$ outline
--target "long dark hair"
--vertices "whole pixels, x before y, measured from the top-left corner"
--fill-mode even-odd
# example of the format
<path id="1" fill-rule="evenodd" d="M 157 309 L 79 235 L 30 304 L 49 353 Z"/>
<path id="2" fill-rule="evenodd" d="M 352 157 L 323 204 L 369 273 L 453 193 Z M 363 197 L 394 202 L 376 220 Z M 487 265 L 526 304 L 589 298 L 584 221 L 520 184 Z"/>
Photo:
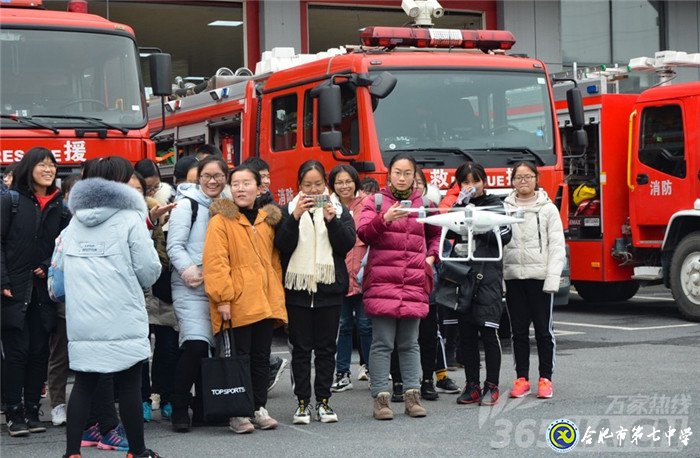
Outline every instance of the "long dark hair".
<path id="1" fill-rule="evenodd" d="M 415 159 L 412 155 L 405 153 L 398 153 L 392 157 L 388 165 L 389 174 L 394 164 L 400 160 L 408 160 L 412 164 L 414 168 L 414 172 L 418 170 L 419 167 Z"/>
<path id="2" fill-rule="evenodd" d="M 471 161 L 467 161 L 458 167 L 455 173 L 455 180 L 453 184 L 457 184 L 459 185 L 467 179 L 470 174 L 474 180 L 483 182 L 485 185 L 487 182 L 487 175 L 484 167 L 480 164 Z"/>
<path id="3" fill-rule="evenodd" d="M 27 151 L 21 160 L 17 165 L 13 172 L 13 177 L 12 188 L 28 194 L 35 194 L 35 189 L 33 177 L 33 172 L 38 163 L 43 162 L 46 158 L 50 159 L 53 164 L 58 165 L 56 159 L 49 149 L 42 147 L 35 147 Z M 56 176 L 51 184 L 47 189 L 47 193 L 52 193 L 56 188 L 55 184 Z"/>
<path id="4" fill-rule="evenodd" d="M 297 187 L 299 187 L 305 175 L 312 170 L 316 170 L 320 173 L 323 178 L 325 185 L 326 183 L 326 176 L 325 169 L 322 163 L 316 160 L 308 160 L 301 164 L 298 170 L 297 181 Z"/>
<path id="5" fill-rule="evenodd" d="M 514 181 L 517 169 L 520 167 L 525 167 L 529 169 L 535 176 L 535 189 L 539 189 L 539 172 L 535 164 L 529 161 L 520 161 L 515 164 L 512 168 L 512 170 L 510 178 L 512 187 L 514 185 Z"/>
<path id="6" fill-rule="evenodd" d="M 138 161 L 134 167 L 135 171 L 139 173 L 144 179 L 147 178 L 156 176 L 161 180 L 161 175 L 158 167 L 154 161 L 150 159 L 146 158 Z"/>
<path id="7" fill-rule="evenodd" d="M 101 178 L 112 181 L 123 183 L 128 183 L 134 173 L 134 169 L 131 163 L 127 160 L 118 156 L 108 156 L 110 157 L 100 158 L 93 161 L 84 170 L 83 178 Z"/>

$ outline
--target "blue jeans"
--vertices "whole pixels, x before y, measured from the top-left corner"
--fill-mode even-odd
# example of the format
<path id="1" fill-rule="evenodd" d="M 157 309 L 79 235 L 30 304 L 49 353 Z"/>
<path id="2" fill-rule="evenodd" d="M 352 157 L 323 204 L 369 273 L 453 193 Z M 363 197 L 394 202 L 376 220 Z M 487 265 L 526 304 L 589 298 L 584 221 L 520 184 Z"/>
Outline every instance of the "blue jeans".
<path id="1" fill-rule="evenodd" d="M 351 360 L 352 348 L 352 336 L 353 324 L 356 319 L 358 335 L 360 342 L 360 351 L 364 362 L 369 363 L 369 353 L 372 342 L 372 323 L 370 318 L 364 313 L 364 305 L 362 299 L 362 294 L 345 297 L 342 304 L 339 328 L 339 333 L 337 342 L 336 369 L 336 373 L 349 373 Z"/>

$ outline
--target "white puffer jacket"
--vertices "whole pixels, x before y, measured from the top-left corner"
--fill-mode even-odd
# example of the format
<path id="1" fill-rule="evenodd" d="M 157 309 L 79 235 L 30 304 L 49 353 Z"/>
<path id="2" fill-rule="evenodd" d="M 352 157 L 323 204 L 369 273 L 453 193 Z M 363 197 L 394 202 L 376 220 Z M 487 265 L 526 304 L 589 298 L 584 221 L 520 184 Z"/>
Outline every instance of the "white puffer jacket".
<path id="1" fill-rule="evenodd" d="M 510 243 L 504 247 L 504 280 L 527 279 L 544 280 L 543 292 L 553 293 L 559 290 L 560 278 L 566 261 L 565 242 L 563 228 L 558 210 L 548 197 L 544 190 L 538 190 L 536 203 L 533 207 L 524 209 L 524 222 L 512 225 L 513 234 Z M 506 209 L 513 210 L 517 208 L 515 201 L 516 190 L 505 198 Z"/>

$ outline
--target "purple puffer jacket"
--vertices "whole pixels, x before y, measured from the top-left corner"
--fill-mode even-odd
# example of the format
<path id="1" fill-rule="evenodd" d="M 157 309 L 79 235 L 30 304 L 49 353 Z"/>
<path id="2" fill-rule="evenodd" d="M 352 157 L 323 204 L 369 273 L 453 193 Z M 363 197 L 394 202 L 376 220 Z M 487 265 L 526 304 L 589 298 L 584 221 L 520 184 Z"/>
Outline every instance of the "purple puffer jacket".
<path id="1" fill-rule="evenodd" d="M 429 311 L 428 296 L 433 287 L 433 276 L 432 267 L 425 262 L 426 256 L 434 256 L 437 260 L 440 234 L 440 228 L 416 222 L 416 213 L 411 213 L 408 218 L 388 223 L 383 218 L 384 212 L 397 201 L 387 187 L 379 191 L 383 195 L 381 212 L 376 212 L 374 196 L 369 196 L 365 201 L 357 231 L 358 237 L 369 246 L 369 254 L 363 281 L 364 300 L 365 312 L 371 316 L 384 316 L 400 318 L 424 318 Z M 414 191 L 410 198 L 413 202 L 412 207 L 419 208 L 424 204 L 420 191 Z"/>

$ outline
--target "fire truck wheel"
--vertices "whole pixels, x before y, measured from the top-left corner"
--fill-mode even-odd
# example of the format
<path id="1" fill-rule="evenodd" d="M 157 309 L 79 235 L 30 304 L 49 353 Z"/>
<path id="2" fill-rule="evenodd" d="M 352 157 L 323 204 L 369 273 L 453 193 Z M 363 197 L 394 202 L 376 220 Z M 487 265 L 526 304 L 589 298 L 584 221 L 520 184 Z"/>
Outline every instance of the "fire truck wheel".
<path id="1" fill-rule="evenodd" d="M 587 302 L 618 302 L 625 301 L 633 297 L 637 292 L 640 284 L 635 281 L 619 282 L 600 282 L 578 281 L 573 283 L 579 296 Z"/>
<path id="2" fill-rule="evenodd" d="M 670 277 L 671 291 L 680 311 L 685 318 L 692 321 L 700 321 L 700 232 L 695 232 L 684 237 L 675 249 L 671 262 Z"/>

